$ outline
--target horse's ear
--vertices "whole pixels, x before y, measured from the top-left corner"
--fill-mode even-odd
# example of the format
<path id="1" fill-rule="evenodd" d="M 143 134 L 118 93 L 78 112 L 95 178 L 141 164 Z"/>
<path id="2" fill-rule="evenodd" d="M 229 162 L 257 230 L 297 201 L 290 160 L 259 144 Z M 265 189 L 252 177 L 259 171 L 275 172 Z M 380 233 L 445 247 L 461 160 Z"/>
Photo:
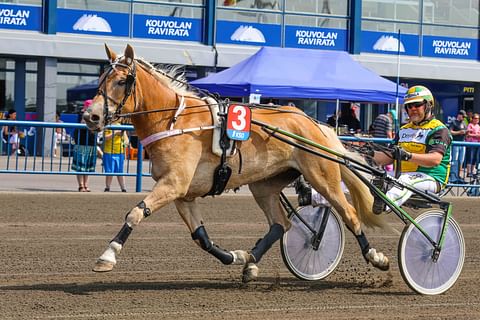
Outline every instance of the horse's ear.
<path id="1" fill-rule="evenodd" d="M 115 53 L 116 52 L 114 52 L 109 48 L 107 44 L 105 44 L 105 48 L 107 55 L 108 58 L 110 62 L 114 62 L 115 61 L 117 57 Z"/>
<path id="2" fill-rule="evenodd" d="M 134 52 L 133 47 L 128 44 L 127 45 L 127 46 L 124 53 L 125 61 L 127 65 L 131 65 L 133 63 L 134 59 Z"/>

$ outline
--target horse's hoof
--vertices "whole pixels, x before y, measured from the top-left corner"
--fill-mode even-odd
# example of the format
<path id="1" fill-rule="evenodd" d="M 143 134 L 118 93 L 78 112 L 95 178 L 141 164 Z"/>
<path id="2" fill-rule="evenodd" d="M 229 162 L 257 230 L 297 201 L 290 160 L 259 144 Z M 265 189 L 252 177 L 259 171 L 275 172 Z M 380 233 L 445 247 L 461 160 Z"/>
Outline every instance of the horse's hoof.
<path id="1" fill-rule="evenodd" d="M 384 254 L 380 252 L 376 252 L 376 249 L 372 248 L 371 247 L 365 256 L 369 262 L 371 262 L 373 266 L 383 271 L 385 271 L 389 270 L 389 260 Z"/>
<path id="2" fill-rule="evenodd" d="M 100 260 L 97 260 L 93 269 L 94 272 L 108 272 L 112 270 L 115 265 L 115 264 L 109 261 L 107 261 L 99 259 Z"/>
<path id="3" fill-rule="evenodd" d="M 232 264 L 235 265 L 245 265 L 248 263 L 255 262 L 255 258 L 251 254 L 246 251 L 242 250 L 236 250 L 234 251 L 230 251 L 233 257 L 233 261 Z"/>
<path id="4" fill-rule="evenodd" d="M 244 283 L 248 283 L 249 282 L 257 279 L 259 271 L 258 267 L 253 263 L 250 263 L 246 264 L 243 270 L 242 278 L 242 282 Z"/>

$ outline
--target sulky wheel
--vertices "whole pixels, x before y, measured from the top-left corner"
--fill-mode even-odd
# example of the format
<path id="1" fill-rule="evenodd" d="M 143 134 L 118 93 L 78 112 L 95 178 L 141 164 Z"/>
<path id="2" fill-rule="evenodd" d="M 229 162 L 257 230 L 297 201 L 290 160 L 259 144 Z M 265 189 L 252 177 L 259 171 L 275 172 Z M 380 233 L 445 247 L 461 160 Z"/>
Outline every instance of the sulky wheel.
<path id="1" fill-rule="evenodd" d="M 345 237 L 343 224 L 341 219 L 333 209 L 329 210 L 324 207 L 318 207 L 306 206 L 298 209 L 298 213 L 312 229 L 318 232 L 322 219 L 326 212 L 330 212 L 328 218 L 322 240 L 316 249 L 312 243 L 312 239 L 314 235 L 300 219 L 296 216 L 292 214 L 291 221 L 291 228 L 283 236 L 281 244 L 281 252 L 283 260 L 285 264 L 291 273 L 300 279 L 307 280 L 318 280 L 323 279 L 333 272 L 342 257 L 344 246 Z"/>
<path id="2" fill-rule="evenodd" d="M 410 288 L 421 294 L 428 295 L 434 295 L 443 293 L 453 286 L 460 274 L 463 266 L 465 255 L 465 247 L 464 238 L 459 226 L 451 216 L 447 228 L 443 245 L 436 262 L 433 257 L 433 246 L 417 228 L 412 224 L 408 224 L 404 229 L 400 238 L 398 251 L 399 267 L 403 278 Z M 443 211 L 436 209 L 432 209 L 418 216 L 415 220 L 426 233 L 430 236 L 433 241 L 438 242 L 440 237 L 444 216 Z"/>

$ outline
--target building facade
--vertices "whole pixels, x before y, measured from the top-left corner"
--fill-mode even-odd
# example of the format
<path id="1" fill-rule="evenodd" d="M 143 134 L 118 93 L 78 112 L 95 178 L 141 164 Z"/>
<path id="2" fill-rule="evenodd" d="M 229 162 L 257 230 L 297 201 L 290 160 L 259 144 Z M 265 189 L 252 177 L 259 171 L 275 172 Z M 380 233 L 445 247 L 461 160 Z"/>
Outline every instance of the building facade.
<path id="1" fill-rule="evenodd" d="M 253 54 L 262 46 L 288 47 L 347 51 L 364 66 L 383 76 L 407 85 L 424 84 L 431 88 L 440 104 L 445 118 L 455 115 L 458 109 L 473 109 L 480 112 L 480 91 L 479 0 L 473 0 L 253 0 L 42 0 L 0 0 L 0 111 L 16 108 L 19 119 L 25 119 L 25 111 L 36 111 L 39 120 L 52 121 L 56 111 L 75 112 L 78 101 L 92 97 L 75 95 L 72 90 L 80 85 L 93 86 L 105 63 L 104 43 L 121 53 L 128 42 L 134 47 L 136 54 L 153 63 L 185 65 L 188 78 L 196 78 L 233 65 Z M 305 103 L 304 108 L 322 109 L 325 103 Z M 323 121 L 323 112 L 313 112 Z"/>

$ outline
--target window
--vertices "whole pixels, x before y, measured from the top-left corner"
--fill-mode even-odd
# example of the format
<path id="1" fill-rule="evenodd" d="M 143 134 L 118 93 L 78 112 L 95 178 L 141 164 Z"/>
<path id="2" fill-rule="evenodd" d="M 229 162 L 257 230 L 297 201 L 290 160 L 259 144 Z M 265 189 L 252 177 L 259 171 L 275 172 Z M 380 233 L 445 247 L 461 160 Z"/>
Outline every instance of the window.
<path id="1" fill-rule="evenodd" d="M 162 16 L 180 17 L 187 18 L 192 18 L 201 19 L 203 16 L 203 7 L 176 6 L 172 5 L 142 4 L 134 4 L 134 14 Z"/>
<path id="2" fill-rule="evenodd" d="M 305 13 L 309 14 L 334 15 L 347 16 L 348 14 L 349 1 L 343 1 L 321 0 L 286 0 L 286 6 L 285 11 L 290 12 Z"/>
<path id="3" fill-rule="evenodd" d="M 479 33 L 478 29 L 469 28 L 451 27 L 438 26 L 424 25 L 423 28 L 423 35 L 441 36 L 457 38 L 468 38 L 477 39 Z"/>
<path id="4" fill-rule="evenodd" d="M 15 67 L 15 61 L 12 59 L 0 59 L 0 111 L 7 110 L 14 107 L 14 99 Z M 26 111 L 36 111 L 37 69 L 37 63 L 34 61 L 30 61 L 26 60 L 26 78 L 25 99 Z"/>
<path id="5" fill-rule="evenodd" d="M 101 65 L 93 63 L 83 63 L 63 61 L 64 62 L 58 62 L 57 67 L 57 110 L 61 112 L 76 112 L 81 106 L 86 99 L 93 98 L 93 96 L 83 97 L 79 100 L 67 101 L 67 90 L 81 85 L 91 83 L 98 79 L 101 69 Z M 90 95 L 93 95 L 96 91 L 96 85 L 92 84 L 93 89 L 88 91 Z"/>
<path id="6" fill-rule="evenodd" d="M 79 9 L 97 11 L 115 12 L 128 13 L 130 12 L 130 3 L 125 1 L 95 0 L 58 0 L 57 6 L 58 8 Z"/>
<path id="7" fill-rule="evenodd" d="M 423 0 L 362 0 L 362 18 L 372 18 L 386 20 L 394 20 L 418 22 L 420 21 L 420 10 L 421 6 L 419 2 Z M 433 3 L 427 0 L 424 4 L 425 10 L 429 10 L 433 7 Z"/>
<path id="8" fill-rule="evenodd" d="M 347 19 L 343 19 L 326 17 L 311 16 L 297 15 L 286 15 L 285 20 L 285 25 L 291 25 L 313 27 L 326 28 L 343 29 L 347 29 L 347 23 L 348 23 Z"/>
<path id="9" fill-rule="evenodd" d="M 424 22 L 438 24 L 442 24 L 458 26 L 462 26 L 479 27 L 479 0 L 457 0 L 453 1 L 441 0 L 431 0 L 424 3 Z"/>
<path id="10" fill-rule="evenodd" d="M 282 18 L 280 14 L 272 13 L 276 11 L 280 12 L 281 8 L 281 1 L 275 0 L 217 0 L 217 20 L 238 21 L 256 23 L 277 24 L 281 24 Z M 235 8 L 240 10 L 222 10 L 225 8 L 231 9 Z"/>
<path id="11" fill-rule="evenodd" d="M 19 5 L 28 5 L 41 6 L 43 1 L 44 0 L 18 0 L 14 1 L 10 0 L 0 0 L 0 3 L 12 4 Z"/>
<path id="12" fill-rule="evenodd" d="M 385 32 L 396 33 L 400 30 L 402 34 L 413 34 L 418 35 L 421 27 L 417 24 L 402 23 L 386 22 L 373 21 L 367 20 L 362 20 L 362 30 L 369 31 Z"/>

